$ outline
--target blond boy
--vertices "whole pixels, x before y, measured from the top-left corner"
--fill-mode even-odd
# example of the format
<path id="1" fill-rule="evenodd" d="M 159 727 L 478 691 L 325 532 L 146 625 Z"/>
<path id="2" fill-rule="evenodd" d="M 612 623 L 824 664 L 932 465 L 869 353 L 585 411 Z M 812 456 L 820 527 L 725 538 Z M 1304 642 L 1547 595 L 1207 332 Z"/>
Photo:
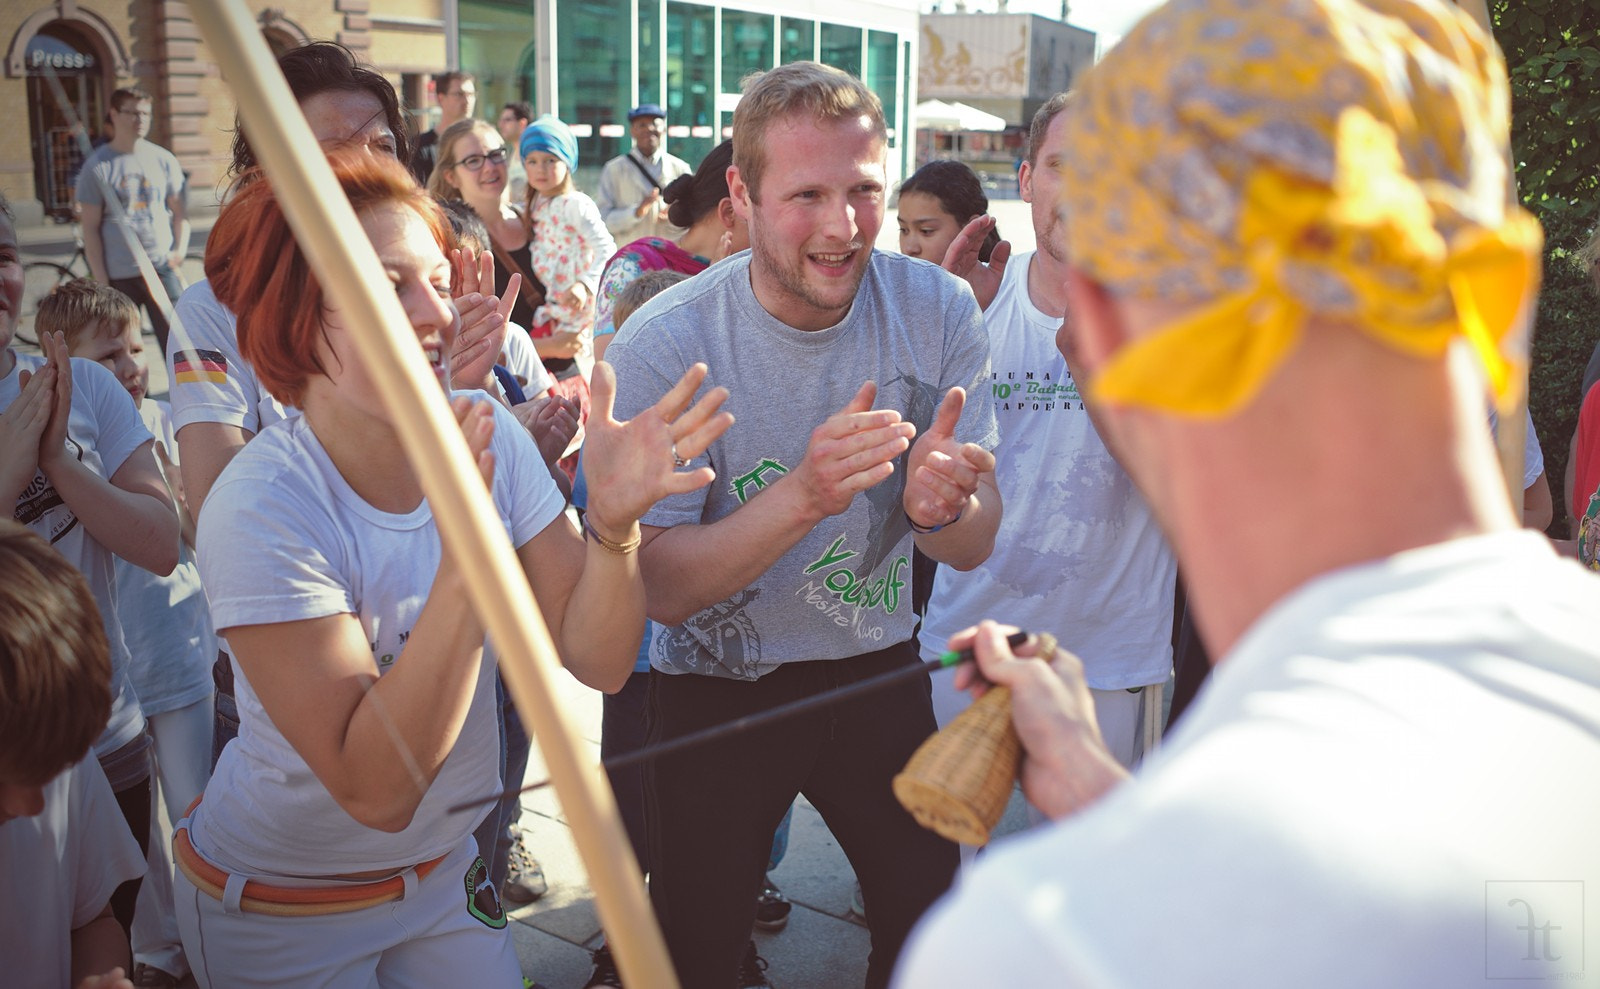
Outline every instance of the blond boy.
<path id="1" fill-rule="evenodd" d="M 101 364 L 112 373 L 137 405 L 142 421 L 155 438 L 154 453 L 177 503 L 185 549 L 171 575 L 159 576 L 120 559 L 116 563 L 118 617 L 130 655 L 129 677 L 153 738 L 161 792 L 170 821 L 177 821 L 203 790 L 209 774 L 213 716 L 213 689 L 209 668 L 218 648 L 193 555 L 194 522 L 184 502 L 180 475 L 168 451 L 175 451 L 169 405 L 147 397 L 149 370 L 144 362 L 138 310 L 130 298 L 113 288 L 86 280 L 62 285 L 51 308 L 52 322 L 59 322 L 71 356 Z M 148 881 L 142 886 L 131 937 L 138 968 L 156 970 L 176 981 L 189 971 L 177 927 L 170 880 L 170 861 L 165 849 L 171 834 L 157 831 L 150 849 Z"/>

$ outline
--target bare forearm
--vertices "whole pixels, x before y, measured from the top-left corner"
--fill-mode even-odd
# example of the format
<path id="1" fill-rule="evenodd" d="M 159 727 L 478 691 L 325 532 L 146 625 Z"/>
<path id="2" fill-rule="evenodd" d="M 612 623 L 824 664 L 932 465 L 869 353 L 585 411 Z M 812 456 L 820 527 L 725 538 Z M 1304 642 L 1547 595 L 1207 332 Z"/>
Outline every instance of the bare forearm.
<path id="1" fill-rule="evenodd" d="M 728 516 L 711 524 L 685 525 L 657 531 L 640 554 L 648 596 L 648 617 L 665 624 L 678 624 L 699 611 L 750 586 L 822 520 L 804 509 L 794 492 L 790 477 L 769 487 Z"/>
<path id="2" fill-rule="evenodd" d="M 15 505 L 35 478 L 36 470 L 33 464 L 19 461 L 0 462 L 0 505 Z"/>
<path id="3" fill-rule="evenodd" d="M 187 425 L 179 430 L 177 436 L 180 460 L 179 467 L 189 505 L 193 506 L 197 516 L 202 509 L 210 489 L 224 468 L 255 434 L 243 428 L 219 423 L 200 422 Z"/>
<path id="4" fill-rule="evenodd" d="M 115 555 L 159 575 L 170 574 L 178 562 L 179 524 L 175 508 L 169 498 L 154 491 L 127 491 L 117 487 L 74 458 L 64 458 L 45 469 L 46 475 L 62 499 L 72 510 L 89 534 Z"/>
<path id="5" fill-rule="evenodd" d="M 449 573 L 437 577 L 409 638 L 391 670 L 368 688 L 350 716 L 336 769 L 323 782 L 347 812 L 369 826 L 392 832 L 406 827 L 460 735 L 477 686 L 485 631 L 467 601 L 464 581 Z"/>
<path id="6" fill-rule="evenodd" d="M 930 558 L 961 571 L 970 571 L 983 563 L 992 552 L 1002 513 L 1000 496 L 991 475 L 980 480 L 977 492 L 970 497 L 958 520 L 933 533 L 917 534 L 915 538 L 917 547 Z"/>
<path id="7" fill-rule="evenodd" d="M 1102 745 L 1091 744 L 1086 740 L 1081 744 L 1065 747 L 1046 762 L 1035 761 L 1024 769 L 1025 790 L 1030 801 L 1052 820 L 1060 820 L 1085 810 L 1131 776 Z"/>
<path id="8" fill-rule="evenodd" d="M 638 553 L 616 554 L 590 540 L 587 544 L 582 575 L 573 588 L 561 624 L 561 653 L 565 666 L 584 684 L 611 693 L 621 689 L 628 679 L 643 636 L 646 595 L 640 577 Z"/>
<path id="9" fill-rule="evenodd" d="M 129 971 L 130 963 L 129 943 L 122 929 L 108 907 L 101 915 L 71 933 L 71 985 L 76 986 L 89 977 L 105 974 L 117 966 Z"/>
<path id="10" fill-rule="evenodd" d="M 547 337 L 534 338 L 535 350 L 541 358 L 569 358 L 580 352 L 583 335 L 583 330 L 556 332 Z"/>
<path id="11" fill-rule="evenodd" d="M 110 279 L 105 261 L 104 243 L 98 223 L 92 224 L 85 222 L 82 229 L 84 252 L 93 279 L 102 283 L 109 283 Z"/>

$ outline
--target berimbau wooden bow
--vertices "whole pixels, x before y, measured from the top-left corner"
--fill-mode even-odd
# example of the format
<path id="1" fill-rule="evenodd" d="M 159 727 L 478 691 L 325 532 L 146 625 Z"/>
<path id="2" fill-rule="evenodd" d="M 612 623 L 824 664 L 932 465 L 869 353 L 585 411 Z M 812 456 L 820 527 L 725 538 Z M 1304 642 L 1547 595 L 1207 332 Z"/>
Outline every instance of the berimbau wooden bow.
<path id="1" fill-rule="evenodd" d="M 189 7 L 238 103 L 239 115 L 299 243 L 337 306 L 350 314 L 359 356 L 367 365 L 430 504 L 445 550 L 462 560 L 471 600 L 495 644 L 504 680 L 524 720 L 534 728 L 596 897 L 599 915 L 628 986 L 676 989 L 678 984 L 609 786 L 594 759 L 587 755 L 572 720 L 556 704 L 552 681 L 562 664 L 486 488 L 377 257 L 252 17 L 241 0 L 200 0 Z"/>

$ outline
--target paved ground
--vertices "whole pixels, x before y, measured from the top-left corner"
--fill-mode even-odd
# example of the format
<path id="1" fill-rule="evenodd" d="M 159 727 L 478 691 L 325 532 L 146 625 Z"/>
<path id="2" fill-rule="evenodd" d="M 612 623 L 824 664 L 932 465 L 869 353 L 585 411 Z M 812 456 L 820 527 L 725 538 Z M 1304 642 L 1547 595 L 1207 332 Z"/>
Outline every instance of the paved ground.
<path id="1" fill-rule="evenodd" d="M 757 935 L 758 951 L 769 960 L 771 980 L 782 989 L 835 989 L 860 985 L 864 976 L 869 940 L 866 928 L 850 916 L 849 905 L 854 877 L 846 858 L 815 810 L 802 799 L 796 809 L 787 857 L 772 877 L 796 905 L 788 927 L 779 933 Z M 512 928 L 525 974 L 551 989 L 580 989 L 591 966 L 587 952 L 602 941 L 594 901 L 560 807 L 552 792 L 546 789 L 526 796 L 523 825 L 534 853 L 543 861 L 551 891 L 539 902 L 514 912 Z M 66 262 L 73 251 L 70 227 L 47 226 L 18 230 L 26 261 L 40 259 Z M 567 677 L 563 687 L 563 703 L 578 714 L 583 733 L 598 760 L 600 696 Z M 1013 200 L 993 203 L 993 213 L 1018 252 L 1034 247 L 1027 205 Z M 203 277 L 199 254 L 212 217 L 197 216 L 193 255 L 181 271 L 187 283 Z M 146 353 L 151 370 L 150 395 L 164 398 L 167 390 L 165 367 L 155 357 L 154 337 L 148 337 Z M 1000 833 L 1011 833 L 1026 827 L 1026 814 L 1019 795 L 1014 797 Z M 878 247 L 894 250 L 898 238 L 892 210 L 878 240 Z M 536 750 L 528 770 L 527 782 L 544 779 L 543 765 Z M 22 332 L 31 338 L 31 326 L 23 325 Z"/>

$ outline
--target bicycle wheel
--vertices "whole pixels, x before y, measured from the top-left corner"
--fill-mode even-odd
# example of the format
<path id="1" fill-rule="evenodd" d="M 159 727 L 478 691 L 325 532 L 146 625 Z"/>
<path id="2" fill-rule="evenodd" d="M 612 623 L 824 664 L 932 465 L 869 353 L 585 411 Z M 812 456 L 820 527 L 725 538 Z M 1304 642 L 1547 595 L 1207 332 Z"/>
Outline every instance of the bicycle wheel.
<path id="1" fill-rule="evenodd" d="M 18 338 L 27 343 L 37 345 L 37 336 L 33 331 L 34 319 L 41 301 L 59 285 L 79 277 L 69 268 L 54 262 L 44 261 L 34 261 L 24 265 L 24 288 L 20 318 L 17 331 Z"/>

